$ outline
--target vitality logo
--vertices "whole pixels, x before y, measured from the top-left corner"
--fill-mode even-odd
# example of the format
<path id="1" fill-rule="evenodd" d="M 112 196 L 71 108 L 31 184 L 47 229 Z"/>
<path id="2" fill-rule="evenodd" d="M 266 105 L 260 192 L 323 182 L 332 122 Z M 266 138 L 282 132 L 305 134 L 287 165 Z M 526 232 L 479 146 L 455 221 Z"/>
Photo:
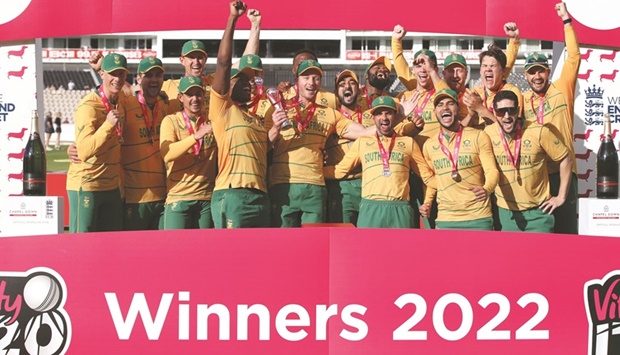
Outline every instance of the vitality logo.
<path id="1" fill-rule="evenodd" d="M 620 354 L 620 270 L 616 270 L 609 273 L 601 280 L 591 280 L 587 282 L 584 287 L 584 296 L 586 309 L 590 326 L 589 347 L 589 355 L 603 355 Z"/>
<path id="2" fill-rule="evenodd" d="M 0 272 L 0 350 L 3 354 L 12 355 L 60 355 L 65 354 L 70 342 L 71 334 L 71 326 L 69 316 L 63 308 L 66 300 L 66 284 L 60 275 L 50 268 L 35 268 L 24 273 L 12 272 Z"/>

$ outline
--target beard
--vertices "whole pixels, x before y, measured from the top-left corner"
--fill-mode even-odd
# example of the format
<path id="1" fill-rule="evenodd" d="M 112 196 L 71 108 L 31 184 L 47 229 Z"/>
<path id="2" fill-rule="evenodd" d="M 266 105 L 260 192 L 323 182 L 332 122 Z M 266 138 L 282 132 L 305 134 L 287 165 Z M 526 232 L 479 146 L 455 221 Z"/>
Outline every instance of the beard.
<path id="1" fill-rule="evenodd" d="M 373 75 L 371 77 L 370 75 L 368 82 L 374 87 L 381 90 L 385 89 L 388 85 L 390 80 L 389 77 L 383 78 L 378 78 L 377 76 Z"/>

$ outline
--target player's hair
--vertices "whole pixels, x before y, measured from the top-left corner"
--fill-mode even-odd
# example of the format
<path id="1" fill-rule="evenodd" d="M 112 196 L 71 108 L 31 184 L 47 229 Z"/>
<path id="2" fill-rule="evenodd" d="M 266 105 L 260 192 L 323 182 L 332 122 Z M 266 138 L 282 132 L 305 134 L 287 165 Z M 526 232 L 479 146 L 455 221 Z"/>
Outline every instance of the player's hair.
<path id="1" fill-rule="evenodd" d="M 498 61 L 502 68 L 502 69 L 506 69 L 507 60 L 506 56 L 502 49 L 494 43 L 491 43 L 488 47 L 486 51 L 481 52 L 479 56 L 480 62 L 481 65 L 484 57 L 489 56 L 494 58 Z"/>
<path id="2" fill-rule="evenodd" d="M 301 49 L 295 52 L 293 56 L 293 60 L 294 62 L 295 58 L 301 54 L 305 53 L 309 54 L 315 58 L 313 59 L 318 61 L 318 58 L 315 52 L 309 49 L 305 48 L 303 49 Z"/>
<path id="3" fill-rule="evenodd" d="M 512 91 L 506 90 L 505 90 L 498 91 L 493 100 L 493 108 L 497 110 L 497 104 L 499 101 L 506 100 L 510 100 L 514 102 L 515 106 L 518 106 L 518 98 L 516 94 Z"/>

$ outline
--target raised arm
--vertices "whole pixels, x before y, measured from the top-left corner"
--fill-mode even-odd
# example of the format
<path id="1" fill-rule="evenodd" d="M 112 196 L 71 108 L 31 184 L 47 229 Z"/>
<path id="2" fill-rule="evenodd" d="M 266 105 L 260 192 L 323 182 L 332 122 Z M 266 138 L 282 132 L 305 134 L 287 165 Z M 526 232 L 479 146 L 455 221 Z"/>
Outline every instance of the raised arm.
<path id="1" fill-rule="evenodd" d="M 509 22 L 504 25 L 504 31 L 510 38 L 509 42 L 507 47 L 506 54 L 507 61 L 503 79 L 507 80 L 516 61 L 520 45 L 520 36 L 518 27 L 516 23 L 512 22 Z"/>
<path id="2" fill-rule="evenodd" d="M 247 12 L 247 18 L 251 21 L 251 26 L 250 35 L 243 54 L 245 55 L 250 54 L 258 55 L 260 42 L 260 27 L 262 18 L 262 14 L 258 10 L 254 9 L 249 9 Z"/>
<path id="3" fill-rule="evenodd" d="M 407 32 L 402 25 L 396 25 L 393 31 L 391 43 L 394 67 L 397 75 L 403 84 L 408 90 L 412 90 L 416 88 L 417 82 L 403 54 L 402 39 Z"/>
<path id="4" fill-rule="evenodd" d="M 225 30 L 219 47 L 217 59 L 215 78 L 211 89 L 221 95 L 227 95 L 230 88 L 230 75 L 232 63 L 232 52 L 234 29 L 238 18 L 244 14 L 246 10 L 246 4 L 240 1 L 235 1 L 230 3 L 230 12 Z"/>

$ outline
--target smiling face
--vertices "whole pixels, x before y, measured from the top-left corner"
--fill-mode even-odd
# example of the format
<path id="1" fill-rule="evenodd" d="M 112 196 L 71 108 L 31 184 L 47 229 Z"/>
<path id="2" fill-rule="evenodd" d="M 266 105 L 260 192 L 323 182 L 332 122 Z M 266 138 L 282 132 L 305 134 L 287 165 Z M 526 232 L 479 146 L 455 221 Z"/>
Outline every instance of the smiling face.
<path id="1" fill-rule="evenodd" d="M 393 130 L 393 123 L 396 116 L 396 112 L 394 109 L 386 107 L 381 107 L 373 110 L 373 118 L 377 129 L 377 133 L 383 136 L 390 136 L 394 133 Z"/>
<path id="2" fill-rule="evenodd" d="M 518 112 L 518 104 L 516 101 L 509 99 L 503 99 L 498 101 L 494 105 L 494 114 L 498 122 L 502 129 L 505 133 L 509 134 L 513 133 L 516 129 L 516 125 Z"/>
<path id="3" fill-rule="evenodd" d="M 179 94 L 179 99 L 182 103 L 185 111 L 189 114 L 196 116 L 201 114 L 204 98 L 204 89 L 201 87 L 196 86 L 189 88 L 184 94 Z"/>
<path id="4" fill-rule="evenodd" d="M 377 89 L 382 90 L 389 84 L 389 78 L 390 72 L 388 68 L 383 63 L 379 63 L 369 68 L 367 76 L 368 84 Z"/>
<path id="5" fill-rule="evenodd" d="M 200 77 L 205 67 L 207 56 L 203 52 L 197 51 L 188 53 L 186 56 L 180 56 L 180 61 L 185 69 L 185 76 L 189 76 L 191 75 Z"/>
<path id="6" fill-rule="evenodd" d="M 436 117 L 441 126 L 449 130 L 453 131 L 458 128 L 459 122 L 457 118 L 458 108 L 458 104 L 452 97 L 446 97 L 437 102 L 434 109 Z"/>
<path id="7" fill-rule="evenodd" d="M 252 87 L 249 78 L 245 74 L 241 73 L 239 75 L 232 79 L 230 84 L 231 88 L 231 99 L 234 101 L 244 103 L 251 101 Z"/>
<path id="8" fill-rule="evenodd" d="M 430 74 L 426 68 L 425 61 L 424 59 L 417 57 L 413 64 L 413 71 L 414 75 L 417 79 L 418 85 L 426 90 L 432 89 L 433 85 L 432 78 L 431 80 Z M 436 65 L 431 62 L 430 65 L 436 67 Z"/>
<path id="9" fill-rule="evenodd" d="M 546 93 L 549 85 L 549 81 L 550 71 L 548 68 L 544 68 L 540 66 L 535 66 L 526 71 L 525 74 L 528 83 L 531 88 L 535 93 L 542 94 Z"/>
<path id="10" fill-rule="evenodd" d="M 163 70 L 159 68 L 153 68 L 147 72 L 138 75 L 138 81 L 140 84 L 141 90 L 145 98 L 150 99 L 156 99 L 160 92 L 161 88 L 163 84 Z"/>
<path id="11" fill-rule="evenodd" d="M 308 69 L 301 74 L 297 78 L 297 84 L 298 88 L 299 96 L 307 102 L 313 102 L 317 94 L 321 87 L 322 74 L 319 70 L 315 69 Z"/>
<path id="12" fill-rule="evenodd" d="M 104 91 L 107 96 L 111 98 L 116 98 L 121 91 L 125 83 L 127 75 L 127 71 L 122 69 L 118 69 L 111 72 L 102 72 L 102 76 Z"/>
<path id="13" fill-rule="evenodd" d="M 481 60 L 480 73 L 481 77 L 485 87 L 488 90 L 497 91 L 503 82 L 504 70 L 496 58 L 490 56 L 486 56 Z"/>
<path id="14" fill-rule="evenodd" d="M 344 78 L 339 81 L 336 90 L 336 94 L 341 104 L 349 108 L 353 108 L 357 104 L 357 100 L 359 93 L 359 85 L 353 77 L 349 76 Z"/>
<path id="15" fill-rule="evenodd" d="M 468 70 L 461 65 L 457 63 L 453 63 L 443 70 L 444 79 L 450 88 L 456 92 L 459 93 L 465 90 L 465 86 L 468 74 Z"/>

